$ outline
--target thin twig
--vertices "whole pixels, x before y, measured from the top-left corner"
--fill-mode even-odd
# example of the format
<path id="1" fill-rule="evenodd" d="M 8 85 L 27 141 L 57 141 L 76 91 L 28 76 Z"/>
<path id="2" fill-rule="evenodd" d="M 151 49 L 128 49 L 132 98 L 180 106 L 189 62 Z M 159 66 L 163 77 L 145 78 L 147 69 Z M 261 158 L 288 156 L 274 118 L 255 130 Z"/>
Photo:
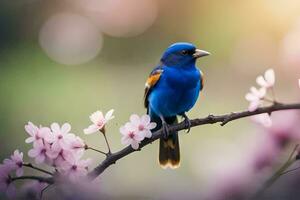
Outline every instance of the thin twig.
<path id="1" fill-rule="evenodd" d="M 299 145 L 298 143 L 294 148 L 292 152 L 290 154 L 286 162 L 275 172 L 273 176 L 272 176 L 268 179 L 260 190 L 255 194 L 254 199 L 258 198 L 260 196 L 270 187 L 278 180 L 291 165 L 297 160 L 295 155 L 294 155 L 296 151 L 297 152 Z"/>
<path id="2" fill-rule="evenodd" d="M 281 175 L 288 174 L 289 173 L 297 170 L 300 169 L 300 167 L 296 167 L 296 168 L 289 170 L 286 171 L 281 174 Z"/>
<path id="3" fill-rule="evenodd" d="M 50 188 L 48 187 L 50 187 L 54 184 L 49 184 L 43 188 L 40 193 L 40 199 L 44 198 L 43 197 L 44 192 L 48 189 Z"/>
<path id="4" fill-rule="evenodd" d="M 52 175 L 54 174 L 48 171 L 35 166 L 33 164 L 29 163 L 23 163 L 23 166 L 34 169 L 41 172 L 51 175 Z"/>
<path id="5" fill-rule="evenodd" d="M 264 97 L 265 98 L 260 99 L 262 100 L 270 103 L 274 103 L 274 100 Z"/>
<path id="6" fill-rule="evenodd" d="M 111 151 L 109 143 L 105 132 L 102 132 L 103 136 L 104 136 L 105 140 L 108 150 L 108 154 L 111 154 Z M 107 155 L 107 154 L 106 153 L 106 155 Z"/>
<path id="7" fill-rule="evenodd" d="M 36 180 L 38 181 L 47 183 L 52 184 L 54 183 L 54 181 L 53 177 L 49 177 L 33 176 L 22 176 L 18 177 L 13 177 L 12 176 L 11 181 L 24 180 Z"/>
<path id="8" fill-rule="evenodd" d="M 88 149 L 91 150 L 95 151 L 102 154 L 106 155 L 108 154 L 100 150 L 94 148 L 86 145 L 85 149 L 88 150 Z"/>

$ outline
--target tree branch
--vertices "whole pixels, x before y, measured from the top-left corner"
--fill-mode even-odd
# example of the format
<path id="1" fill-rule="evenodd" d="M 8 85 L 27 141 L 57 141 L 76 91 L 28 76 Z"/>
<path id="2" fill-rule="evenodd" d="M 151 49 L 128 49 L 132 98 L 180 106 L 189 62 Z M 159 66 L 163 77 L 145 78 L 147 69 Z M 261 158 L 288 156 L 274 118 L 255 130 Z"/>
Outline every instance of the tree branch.
<path id="1" fill-rule="evenodd" d="M 49 177 L 33 176 L 22 176 L 18 177 L 15 177 L 11 178 L 11 181 L 24 180 L 36 180 L 38 181 L 47 183 L 52 184 L 54 183 L 54 179 L 53 177 Z"/>
<path id="2" fill-rule="evenodd" d="M 300 103 L 294 104 L 284 104 L 275 102 L 273 105 L 259 108 L 252 112 L 248 111 L 234 112 L 227 114 L 217 116 L 213 115 L 210 115 L 204 118 L 200 118 L 191 120 L 191 127 L 199 126 L 207 124 L 221 123 L 221 126 L 223 126 L 229 122 L 239 119 L 259 114 L 266 113 L 270 114 L 275 111 L 285 110 L 300 109 Z M 115 153 L 110 154 L 95 168 L 87 176 L 92 180 L 94 179 L 102 173 L 111 165 L 116 163 L 120 159 L 136 151 L 138 151 L 145 146 L 160 138 L 163 134 L 162 130 L 158 130 L 152 134 L 152 138 L 143 140 L 140 145 L 138 150 L 135 150 L 128 146 L 121 150 Z M 184 122 L 178 123 L 180 124 L 173 125 L 169 127 L 170 132 L 179 131 L 188 128 Z"/>
<path id="3" fill-rule="evenodd" d="M 53 175 L 54 174 L 48 171 L 35 166 L 33 164 L 29 163 L 23 163 L 23 166 L 34 169 L 41 172 L 45 173 L 49 175 Z"/>
<path id="4" fill-rule="evenodd" d="M 209 124 L 221 123 L 219 125 L 223 126 L 229 122 L 239 119 L 264 113 L 268 113 L 270 114 L 275 111 L 285 110 L 300 109 L 300 103 L 294 104 L 284 104 L 275 102 L 273 105 L 259 108 L 255 111 L 251 112 L 249 111 L 233 112 L 229 114 L 219 115 L 218 116 L 214 115 L 210 115 L 204 118 L 200 118 L 191 120 L 191 127 L 199 126 Z M 152 134 L 152 138 L 143 140 L 140 145 L 138 150 L 135 150 L 128 146 L 121 150 L 115 153 L 107 154 L 107 157 L 96 167 L 87 175 L 92 180 L 96 178 L 101 174 L 111 165 L 116 163 L 120 159 L 136 151 L 140 151 L 143 147 L 162 137 L 163 133 L 161 129 Z M 29 176 L 23 176 L 19 177 L 14 177 L 11 179 L 12 181 L 21 180 L 27 179 L 36 180 L 47 183 L 52 184 L 55 182 L 53 177 Z M 169 129 L 170 132 L 179 131 L 188 128 L 184 122 L 170 126 Z"/>

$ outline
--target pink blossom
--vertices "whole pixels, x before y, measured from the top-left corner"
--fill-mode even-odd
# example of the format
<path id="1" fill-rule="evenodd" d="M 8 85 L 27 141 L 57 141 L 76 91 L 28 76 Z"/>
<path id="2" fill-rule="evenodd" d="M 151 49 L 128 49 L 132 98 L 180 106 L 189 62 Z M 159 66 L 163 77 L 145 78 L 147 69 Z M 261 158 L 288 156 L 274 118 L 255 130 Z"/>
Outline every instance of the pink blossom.
<path id="1" fill-rule="evenodd" d="M 61 165 L 60 170 L 62 173 L 63 174 L 67 176 L 71 181 L 75 181 L 79 179 L 77 178 L 81 178 L 87 174 L 88 170 L 88 166 L 90 165 L 91 161 L 91 159 L 81 160 L 80 157 L 76 156 L 72 157 L 68 157 L 65 162 Z"/>
<path id="2" fill-rule="evenodd" d="M 84 150 L 86 145 L 85 144 L 83 140 L 79 137 L 74 135 L 75 136 L 71 138 L 70 143 L 70 149 L 76 152 L 79 151 Z"/>
<path id="3" fill-rule="evenodd" d="M 113 114 L 114 110 L 112 109 L 105 114 L 105 117 L 101 111 L 97 111 L 90 115 L 90 120 L 91 120 L 93 124 L 91 124 L 88 128 L 84 129 L 84 133 L 86 134 L 90 134 L 94 133 L 98 131 L 104 131 L 105 126 L 108 122 L 109 121 L 114 118 Z"/>
<path id="4" fill-rule="evenodd" d="M 256 87 L 251 87 L 250 90 L 250 92 L 246 94 L 245 99 L 250 102 L 248 109 L 251 112 L 256 110 L 262 103 L 262 99 L 265 97 L 266 93 L 266 89 L 263 87 L 259 89 L 254 88 Z"/>
<path id="5" fill-rule="evenodd" d="M 269 69 L 265 72 L 264 76 L 258 76 L 256 80 L 257 84 L 261 86 L 261 87 L 268 88 L 273 87 L 275 83 L 275 74 L 273 69 Z"/>
<path id="6" fill-rule="evenodd" d="M 10 166 L 12 165 L 3 164 L 1 165 L 0 166 L 0 193 L 5 193 L 7 197 L 12 198 L 16 195 L 16 189 L 9 175 L 9 173 L 14 169 Z"/>
<path id="7" fill-rule="evenodd" d="M 18 176 L 18 177 L 23 175 L 23 155 L 22 151 L 20 154 L 19 150 L 15 150 L 13 155 L 11 155 L 11 159 L 6 159 L 4 160 L 4 164 L 10 165 L 12 166 L 15 171 L 16 169 L 16 176 Z"/>
<path id="8" fill-rule="evenodd" d="M 72 151 L 65 149 L 60 148 L 58 149 L 50 149 L 52 150 L 48 153 L 47 154 L 48 156 L 52 162 L 48 163 L 51 164 L 52 166 L 59 167 L 64 164 L 64 163 L 69 157 L 73 157 L 74 156 Z"/>
<path id="9" fill-rule="evenodd" d="M 47 157 L 47 153 L 49 156 L 50 152 L 50 144 L 46 143 L 34 143 L 33 145 L 33 149 L 29 150 L 28 153 L 29 157 L 35 158 L 35 162 L 38 164 L 40 164 L 44 162 L 45 162 L 45 161 Z"/>
<path id="10" fill-rule="evenodd" d="M 41 127 L 39 128 L 32 123 L 30 122 L 28 122 L 28 123 L 25 127 L 26 132 L 31 136 L 25 140 L 26 143 L 30 143 L 35 142 L 33 143 L 39 142 L 43 142 L 43 140 L 47 135 L 51 135 L 51 132 L 49 128 L 45 127 Z"/>
<path id="11" fill-rule="evenodd" d="M 133 113 L 130 117 L 130 121 L 133 127 L 135 127 L 136 131 L 137 131 L 144 135 L 144 137 L 149 138 L 153 137 L 152 136 L 152 132 L 150 131 L 156 127 L 156 123 L 152 122 L 150 122 L 150 117 L 148 115 L 144 115 L 140 117 L 138 115 L 134 114 Z"/>
<path id="12" fill-rule="evenodd" d="M 300 79 L 298 79 L 298 86 L 300 89 Z"/>
<path id="13" fill-rule="evenodd" d="M 137 130 L 135 129 L 137 128 L 130 123 L 128 121 L 125 125 L 120 128 L 120 133 L 123 135 L 121 140 L 122 144 L 127 145 L 131 145 L 132 148 L 136 150 L 137 149 L 139 148 L 139 144 L 145 137 L 144 133 Z"/>
<path id="14" fill-rule="evenodd" d="M 69 133 L 69 132 L 71 129 L 71 128 L 70 124 L 66 123 L 61 126 L 63 127 L 60 127 L 58 123 L 52 123 L 51 125 L 51 129 L 53 133 L 53 134 L 47 136 L 47 141 L 51 141 L 53 149 L 58 150 L 62 148 L 63 149 L 68 149 L 70 144 L 71 138 L 74 134 Z"/>
<path id="15" fill-rule="evenodd" d="M 256 115 L 255 115 L 251 117 L 252 120 L 257 123 L 264 126 L 265 127 L 270 127 L 272 126 L 272 122 L 271 118 L 268 113 L 264 113 Z"/>

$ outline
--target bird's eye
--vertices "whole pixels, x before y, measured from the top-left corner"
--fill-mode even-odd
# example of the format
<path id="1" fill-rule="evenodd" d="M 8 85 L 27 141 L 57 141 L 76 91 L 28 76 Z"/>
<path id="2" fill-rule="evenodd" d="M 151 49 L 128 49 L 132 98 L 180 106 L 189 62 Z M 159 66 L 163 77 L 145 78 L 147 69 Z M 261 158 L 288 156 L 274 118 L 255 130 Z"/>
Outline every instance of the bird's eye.
<path id="1" fill-rule="evenodd" d="M 182 50 L 181 53 L 183 55 L 187 55 L 188 53 L 188 51 L 184 50 Z"/>

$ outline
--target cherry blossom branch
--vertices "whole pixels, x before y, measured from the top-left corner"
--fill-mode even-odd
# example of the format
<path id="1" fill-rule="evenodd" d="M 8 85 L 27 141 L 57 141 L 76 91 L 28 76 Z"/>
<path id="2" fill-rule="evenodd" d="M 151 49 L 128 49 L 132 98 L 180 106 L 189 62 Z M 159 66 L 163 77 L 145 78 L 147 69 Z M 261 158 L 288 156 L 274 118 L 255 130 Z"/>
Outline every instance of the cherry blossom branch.
<path id="1" fill-rule="evenodd" d="M 259 114 L 266 113 L 270 114 L 275 111 L 285 110 L 300 109 L 300 103 L 290 104 L 284 104 L 275 102 L 273 105 L 259 108 L 256 110 L 251 112 L 249 111 L 233 112 L 228 114 L 220 115 L 210 115 L 204 118 L 199 118 L 191 120 L 191 127 L 201 126 L 202 125 L 220 123 L 221 127 L 225 125 L 229 122 L 239 119 Z M 110 166 L 115 163 L 122 158 L 134 152 L 141 150 L 145 146 L 162 137 L 163 133 L 162 130 L 158 130 L 151 135 L 153 136 L 149 139 L 147 138 L 141 142 L 138 149 L 136 150 L 129 146 L 128 146 L 117 152 L 105 155 L 108 156 L 96 167 L 87 175 L 92 180 L 99 176 L 101 174 Z M 28 176 L 23 176 L 19 177 L 14 177 L 10 179 L 13 181 L 25 179 L 29 179 L 36 180 L 50 184 L 52 184 L 55 182 L 54 177 Z M 186 123 L 183 122 L 176 124 L 169 127 L 169 131 L 171 132 L 183 130 L 188 128 Z M 38 170 L 45 172 L 44 170 Z"/>
<path id="2" fill-rule="evenodd" d="M 11 180 L 13 182 L 19 180 L 35 180 L 46 183 L 51 184 L 55 183 L 54 182 L 54 178 L 53 177 L 49 177 L 35 176 L 22 176 L 18 177 L 12 177 Z"/>
<path id="3" fill-rule="evenodd" d="M 46 170 L 39 168 L 35 166 L 30 163 L 23 163 L 23 166 L 34 169 L 41 172 L 45 173 L 49 175 L 53 175 L 54 174 Z"/>
<path id="4" fill-rule="evenodd" d="M 191 127 L 201 126 L 202 125 L 220 123 L 221 127 L 225 125 L 229 122 L 239 119 L 259 114 L 266 113 L 270 114 L 275 111 L 285 110 L 300 109 L 300 103 L 286 104 L 275 102 L 273 105 L 259 108 L 254 111 L 249 111 L 233 112 L 229 114 L 219 115 L 210 115 L 204 118 L 200 118 L 191 120 Z M 135 150 L 129 146 L 117 152 L 107 155 L 106 159 L 101 162 L 98 166 L 91 171 L 88 175 L 90 179 L 94 179 L 101 174 L 111 165 L 116 163 L 120 159 L 136 151 L 138 151 L 145 146 L 160 138 L 163 134 L 162 130 L 158 130 L 151 135 L 153 136 L 149 139 L 146 138 L 139 146 L 139 149 Z M 169 127 L 169 131 L 171 132 L 183 130 L 188 128 L 186 123 L 182 122 L 178 124 Z"/>

